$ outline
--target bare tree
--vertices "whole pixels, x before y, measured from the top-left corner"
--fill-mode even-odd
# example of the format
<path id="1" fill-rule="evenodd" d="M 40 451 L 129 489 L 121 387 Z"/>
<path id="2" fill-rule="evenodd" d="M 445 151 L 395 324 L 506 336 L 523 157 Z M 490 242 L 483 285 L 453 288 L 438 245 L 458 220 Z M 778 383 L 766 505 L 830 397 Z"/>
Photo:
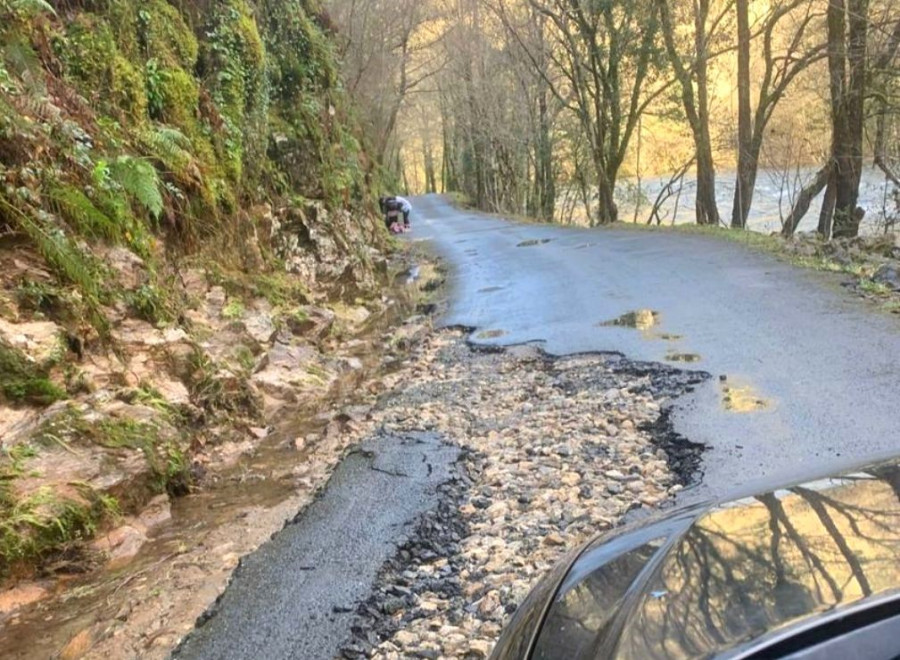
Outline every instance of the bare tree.
<path id="1" fill-rule="evenodd" d="M 662 25 L 662 33 L 672 68 L 680 86 L 683 109 L 694 138 L 697 181 L 697 188 L 695 200 L 696 220 L 699 225 L 719 225 L 719 216 L 715 192 L 715 169 L 710 132 L 710 110 L 708 68 L 712 56 L 711 43 L 717 32 L 717 28 L 730 9 L 730 2 L 716 17 L 710 18 L 710 0 L 693 0 L 690 6 L 688 20 L 693 23 L 692 48 L 687 48 L 677 42 L 672 0 L 658 0 Z M 684 53 L 691 53 L 686 58 Z"/>
<path id="2" fill-rule="evenodd" d="M 528 0 L 530 7 L 546 20 L 549 67 L 541 67 L 538 55 L 519 36 L 522 29 L 511 19 L 510 0 L 498 0 L 497 7 L 507 29 L 518 38 L 531 62 L 559 103 L 576 117 L 590 149 L 598 211 L 598 221 L 602 223 L 615 222 L 619 217 L 614 195 L 617 178 L 641 114 L 671 83 L 664 82 L 649 89 L 650 75 L 659 59 L 657 39 L 659 24 L 658 8 L 653 3 L 627 2 L 616 5 L 585 0 Z"/>
<path id="3" fill-rule="evenodd" d="M 813 35 L 821 25 L 822 15 L 809 0 L 793 0 L 769 5 L 758 32 L 762 39 L 763 69 L 755 108 L 751 108 L 751 32 L 748 0 L 737 0 L 738 94 L 738 152 L 734 199 L 732 210 L 731 227 L 745 228 L 752 202 L 765 132 L 776 106 L 785 95 L 794 79 L 802 72 L 825 56 L 824 40 Z M 784 42 L 783 48 L 776 50 L 779 40 Z"/>

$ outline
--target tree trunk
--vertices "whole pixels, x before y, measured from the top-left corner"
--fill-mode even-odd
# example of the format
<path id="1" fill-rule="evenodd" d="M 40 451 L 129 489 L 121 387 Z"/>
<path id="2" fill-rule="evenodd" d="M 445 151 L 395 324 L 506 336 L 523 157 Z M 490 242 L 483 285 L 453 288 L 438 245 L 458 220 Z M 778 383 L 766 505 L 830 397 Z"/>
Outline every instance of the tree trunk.
<path id="1" fill-rule="evenodd" d="M 542 219 L 551 223 L 554 217 L 556 200 L 555 183 L 553 168 L 553 152 L 550 131 L 550 121 L 546 89 L 541 81 L 541 92 L 539 96 L 539 111 L 538 115 L 539 127 L 535 176 L 538 193 L 539 205 L 538 211 Z"/>
<path id="2" fill-rule="evenodd" d="M 614 197 L 614 193 L 615 183 L 602 170 L 598 174 L 598 222 L 601 224 L 610 224 L 618 221 L 618 209 Z"/>
<path id="3" fill-rule="evenodd" d="M 423 156 L 425 179 L 425 193 L 435 193 L 437 189 L 436 180 L 434 157 L 430 141 L 428 136 L 422 135 L 423 147 Z"/>
<path id="4" fill-rule="evenodd" d="M 695 140 L 697 144 L 697 192 L 696 203 L 697 223 L 703 225 L 718 225 L 720 220 L 716 199 L 715 168 L 711 145 L 708 88 L 708 36 L 706 32 L 706 22 L 709 10 L 709 0 L 699 0 L 699 10 L 695 18 L 695 43 L 697 51 L 696 75 L 697 95 L 697 117 L 698 125 Z"/>
<path id="5" fill-rule="evenodd" d="M 782 232 L 783 236 L 788 237 L 792 236 L 795 232 L 800 222 L 807 212 L 812 201 L 826 186 L 833 165 L 829 164 L 818 171 L 812 182 L 803 189 L 799 195 L 797 201 L 791 211 L 782 228 Z"/>
<path id="6" fill-rule="evenodd" d="M 709 225 L 714 226 L 720 224 L 715 192 L 715 169 L 710 146 L 707 144 L 697 150 L 697 187 L 695 204 L 697 223 L 701 225 Z M 708 129 L 705 136 L 708 140 Z"/>
<path id="7" fill-rule="evenodd" d="M 750 45 L 751 37 L 749 23 L 749 0 L 736 0 L 738 48 L 737 52 L 738 64 L 738 147 L 737 169 L 731 226 L 742 229 L 746 227 L 756 176 L 756 160 L 750 154 L 752 137 L 752 113 L 750 95 Z"/>
<path id="8" fill-rule="evenodd" d="M 681 88 L 681 97 L 686 117 L 694 138 L 697 169 L 697 189 L 695 201 L 696 222 L 701 225 L 718 225 L 719 217 L 715 193 L 715 167 L 713 159 L 709 126 L 708 69 L 708 59 L 706 25 L 709 9 L 709 0 L 700 0 L 694 8 L 694 39 L 695 61 L 691 70 L 682 63 L 674 35 L 674 29 L 666 0 L 660 0 L 660 8 L 663 25 L 663 32 L 669 59 Z M 693 89 L 696 80 L 696 97 Z"/>
<path id="9" fill-rule="evenodd" d="M 834 200 L 833 229 L 832 234 L 836 238 L 857 236 L 862 215 L 857 209 L 863 158 L 862 151 L 866 65 L 866 43 L 868 23 L 868 0 L 839 0 L 830 0 L 827 13 L 828 55 L 832 111 L 832 158 L 834 167 L 826 193 L 826 200 L 830 194 Z M 820 229 L 827 229 L 827 223 L 820 222 Z"/>
<path id="10" fill-rule="evenodd" d="M 837 167 L 833 166 L 830 170 L 827 181 L 827 185 L 820 212 L 817 231 L 823 238 L 827 239 L 831 238 L 835 210 L 836 194 Z"/>

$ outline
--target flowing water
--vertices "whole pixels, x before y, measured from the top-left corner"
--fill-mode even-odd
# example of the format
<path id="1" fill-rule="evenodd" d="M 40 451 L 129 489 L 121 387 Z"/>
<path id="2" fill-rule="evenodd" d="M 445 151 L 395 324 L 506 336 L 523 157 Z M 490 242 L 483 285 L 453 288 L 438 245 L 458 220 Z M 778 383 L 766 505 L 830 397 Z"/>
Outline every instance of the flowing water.
<path id="1" fill-rule="evenodd" d="M 812 179 L 816 171 L 810 167 L 792 172 L 761 170 L 758 176 L 748 223 L 749 229 L 763 233 L 779 232 L 802 186 Z M 873 168 L 866 168 L 862 174 L 859 205 L 867 211 L 860 229 L 862 234 L 870 234 L 883 231 L 886 222 L 897 221 L 898 210 L 889 185 L 881 172 Z M 636 221 L 646 222 L 658 194 L 665 188 L 669 181 L 667 176 L 642 177 L 639 190 L 637 179 L 621 179 L 616 191 L 620 220 L 631 222 L 634 218 L 636 202 L 640 200 Z M 660 215 L 663 224 L 695 223 L 696 178 L 686 174 L 679 196 L 676 184 L 672 193 L 661 206 Z M 730 222 L 734 191 L 734 172 L 717 172 L 716 187 L 718 208 L 723 222 Z M 816 229 L 823 196 L 821 193 L 813 202 L 797 231 L 812 231 Z"/>

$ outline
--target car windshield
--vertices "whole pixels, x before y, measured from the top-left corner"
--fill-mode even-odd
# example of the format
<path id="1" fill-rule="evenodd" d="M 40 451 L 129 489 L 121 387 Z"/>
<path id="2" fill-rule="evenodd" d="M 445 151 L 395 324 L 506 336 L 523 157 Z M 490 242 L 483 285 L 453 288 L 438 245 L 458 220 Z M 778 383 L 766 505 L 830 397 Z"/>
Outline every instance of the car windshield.
<path id="1" fill-rule="evenodd" d="M 618 547 L 616 540 L 593 549 L 586 552 L 560 589 L 548 614 L 532 655 L 535 660 L 550 660 L 562 657 L 573 660 L 594 658 L 597 641 L 617 611 L 629 588 L 646 564 L 665 542 L 665 537 L 651 539 L 628 548 Z"/>
<path id="2" fill-rule="evenodd" d="M 759 496 L 746 506 L 716 509 L 699 520 L 668 553 L 647 587 L 642 600 L 628 622 L 619 641 L 617 657 L 641 659 L 702 657 L 743 644 L 768 632 L 789 626 L 813 615 L 883 594 L 894 588 L 900 576 L 900 468 L 893 466 L 832 480 L 829 488 L 796 487 Z"/>

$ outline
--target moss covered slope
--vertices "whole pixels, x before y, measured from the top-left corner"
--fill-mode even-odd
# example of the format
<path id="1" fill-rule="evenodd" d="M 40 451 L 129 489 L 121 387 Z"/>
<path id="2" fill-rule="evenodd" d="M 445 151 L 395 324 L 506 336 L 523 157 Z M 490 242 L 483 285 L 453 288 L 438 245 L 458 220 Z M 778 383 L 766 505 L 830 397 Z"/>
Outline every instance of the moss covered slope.
<path id="1" fill-rule="evenodd" d="M 263 397 L 250 382 L 255 366 L 264 374 L 275 332 L 291 325 L 286 320 L 322 301 L 347 297 L 359 304 L 376 289 L 376 256 L 369 248 L 386 238 L 372 211 L 374 165 L 367 157 L 341 85 L 337 62 L 315 0 L 0 0 L 0 580 L 14 572 L 10 567 L 42 562 L 88 537 L 119 512 L 130 514 L 158 492 L 184 492 L 193 450 L 228 434 L 223 429 L 264 425 Z M 311 343 L 299 330 L 283 340 L 284 345 Z M 107 475 L 120 473 L 122 487 L 109 488 Z M 304 353 L 311 365 L 320 355 L 310 350 Z M 275 391 L 264 400 L 284 404 Z"/>
<path id="2" fill-rule="evenodd" d="M 217 248 L 239 252 L 253 231 L 253 217 L 240 212 L 256 203 L 300 197 L 321 200 L 329 207 L 362 208 L 368 203 L 372 168 L 358 141 L 340 83 L 331 41 L 318 23 L 315 0 L 228 0 L 213 2 L 168 2 L 164 0 L 0 0 L 0 229 L 28 239 L 60 277 L 78 285 L 89 307 L 105 295 L 96 275 L 99 267 L 79 245 L 79 239 L 123 244 L 142 257 L 150 256 L 159 236 L 187 253 L 215 241 Z M 356 214 L 357 222 L 369 223 L 367 214 Z"/>

